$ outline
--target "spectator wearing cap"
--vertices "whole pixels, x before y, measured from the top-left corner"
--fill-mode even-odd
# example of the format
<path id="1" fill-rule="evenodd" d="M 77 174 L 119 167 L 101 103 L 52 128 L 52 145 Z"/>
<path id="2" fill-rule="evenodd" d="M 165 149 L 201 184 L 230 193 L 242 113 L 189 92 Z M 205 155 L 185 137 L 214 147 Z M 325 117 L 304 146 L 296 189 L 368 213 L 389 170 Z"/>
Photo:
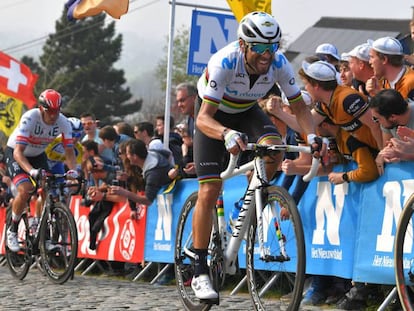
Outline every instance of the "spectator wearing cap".
<path id="1" fill-rule="evenodd" d="M 346 53 L 341 53 L 341 58 L 339 64 L 339 78 L 340 76 L 341 85 L 352 87 L 353 87 L 353 76 L 351 71 L 349 67 L 349 58 L 344 54 Z"/>
<path id="2" fill-rule="evenodd" d="M 299 74 L 305 86 L 306 92 L 307 90 L 316 104 L 312 113 L 315 124 L 319 124 L 327 117 L 345 130 L 352 133 L 355 138 L 373 148 L 378 149 L 382 147 L 382 137 L 379 125 L 372 120 L 367 99 L 363 94 L 349 87 L 338 85 L 336 78 L 336 72 L 334 67 L 328 63 L 323 61 L 319 61 L 311 64 L 303 62 Z"/>
<path id="3" fill-rule="evenodd" d="M 368 92 L 366 90 L 365 84 L 367 80 L 373 77 L 374 73 L 373 69 L 369 63 L 369 57 L 370 43 L 364 43 L 355 47 L 350 51 L 346 53 L 343 53 L 344 57 L 348 59 L 349 68 L 352 73 L 353 79 L 353 87 L 357 90 L 366 95 L 369 96 Z"/>
<path id="4" fill-rule="evenodd" d="M 329 62 L 330 63 L 336 67 L 338 66 L 340 59 L 340 58 L 337 47 L 336 46 L 330 43 L 325 43 L 318 45 L 315 51 L 316 54 L 320 60 Z"/>
<path id="5" fill-rule="evenodd" d="M 406 99 L 408 98 L 414 101 L 414 71 L 408 66 L 404 64 L 404 54 L 402 45 L 397 39 L 390 37 L 383 37 L 372 42 L 369 54 L 370 56 L 369 62 L 372 67 L 375 75 L 367 81 L 366 88 L 370 96 L 374 96 L 382 89 L 387 89 L 391 88 L 397 90 Z"/>

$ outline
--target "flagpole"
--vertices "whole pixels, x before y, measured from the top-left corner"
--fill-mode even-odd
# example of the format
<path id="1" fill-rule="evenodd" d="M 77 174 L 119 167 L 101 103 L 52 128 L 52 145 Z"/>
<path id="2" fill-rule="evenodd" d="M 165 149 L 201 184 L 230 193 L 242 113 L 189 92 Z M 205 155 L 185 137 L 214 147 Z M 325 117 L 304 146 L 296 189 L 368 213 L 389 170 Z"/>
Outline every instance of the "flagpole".
<path id="1" fill-rule="evenodd" d="M 168 149 L 169 147 L 170 120 L 171 111 L 171 89 L 172 75 L 173 53 L 174 34 L 175 22 L 175 6 L 176 8 L 175 0 L 171 0 L 170 3 L 171 4 L 170 11 L 170 22 L 169 33 L 167 63 L 167 71 L 166 88 L 165 107 L 165 111 L 164 116 L 165 114 L 164 127 L 164 135 L 163 139 L 164 143 L 164 147 Z"/>

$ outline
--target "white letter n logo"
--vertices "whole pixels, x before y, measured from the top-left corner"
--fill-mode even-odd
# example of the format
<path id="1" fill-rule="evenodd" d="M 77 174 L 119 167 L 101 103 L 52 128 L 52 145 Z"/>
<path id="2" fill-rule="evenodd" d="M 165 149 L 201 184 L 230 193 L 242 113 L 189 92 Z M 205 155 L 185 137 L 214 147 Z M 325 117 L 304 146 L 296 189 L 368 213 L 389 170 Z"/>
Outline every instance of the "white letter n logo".
<path id="1" fill-rule="evenodd" d="M 312 244 L 321 245 L 325 244 L 324 240 L 325 234 L 325 227 L 327 233 L 326 235 L 330 244 L 333 245 L 340 245 L 339 230 L 339 226 L 344 204 L 345 197 L 348 192 L 348 183 L 344 183 L 340 185 L 336 185 L 334 188 L 335 205 L 332 201 L 332 184 L 329 182 L 319 182 L 317 188 L 317 195 L 318 197 L 315 211 L 316 227 L 313 234 Z"/>
<path id="2" fill-rule="evenodd" d="M 173 197 L 171 193 L 168 194 L 161 194 L 157 195 L 158 217 L 157 224 L 155 232 L 155 240 L 160 241 L 164 240 L 167 241 L 171 241 L 172 211 L 172 207 L 171 209 Z"/>

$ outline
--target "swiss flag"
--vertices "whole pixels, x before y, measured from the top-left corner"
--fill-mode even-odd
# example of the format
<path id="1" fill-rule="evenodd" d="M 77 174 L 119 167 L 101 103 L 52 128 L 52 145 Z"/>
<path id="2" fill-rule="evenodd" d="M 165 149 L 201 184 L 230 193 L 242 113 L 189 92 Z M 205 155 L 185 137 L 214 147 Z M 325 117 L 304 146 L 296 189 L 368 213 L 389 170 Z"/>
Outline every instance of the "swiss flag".
<path id="1" fill-rule="evenodd" d="M 0 93 L 2 93 L 20 100 L 24 102 L 26 106 L 30 109 L 37 103 L 36 99 L 33 92 L 35 84 L 38 78 L 38 75 L 32 73 L 29 67 L 23 64 L 6 54 L 0 51 Z"/>

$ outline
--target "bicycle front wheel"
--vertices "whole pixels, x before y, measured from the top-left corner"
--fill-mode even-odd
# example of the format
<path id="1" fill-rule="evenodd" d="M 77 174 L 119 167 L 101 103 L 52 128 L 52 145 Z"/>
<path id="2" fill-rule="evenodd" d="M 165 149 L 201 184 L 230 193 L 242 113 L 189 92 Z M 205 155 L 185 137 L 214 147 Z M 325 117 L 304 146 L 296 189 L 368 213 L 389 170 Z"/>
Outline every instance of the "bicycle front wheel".
<path id="1" fill-rule="evenodd" d="M 262 193 L 263 209 L 263 229 L 264 249 L 261 255 L 258 249 L 257 240 L 258 230 L 255 216 L 249 226 L 246 250 L 246 270 L 248 287 L 255 310 L 277 309 L 284 310 L 298 310 L 302 298 L 305 275 L 305 247 L 302 223 L 296 204 L 285 189 L 277 186 L 271 186 L 263 189 Z M 280 220 L 281 213 L 286 215 L 287 210 L 289 214 L 288 219 Z"/>
<path id="2" fill-rule="evenodd" d="M 192 239 L 192 217 L 198 195 L 196 191 L 189 196 L 184 205 L 179 216 L 176 234 L 175 251 L 175 267 L 174 265 L 175 270 L 176 284 L 180 298 L 186 310 L 203 311 L 211 309 L 211 305 L 200 302 L 198 298 L 196 298 L 191 287 L 191 283 L 194 273 L 194 253 Z"/>
<path id="3" fill-rule="evenodd" d="M 8 207 L 6 219 L 5 242 L 5 254 L 7 263 L 12 276 L 22 281 L 26 276 L 28 272 L 32 262 L 32 248 L 31 241 L 29 235 L 29 228 L 28 224 L 27 215 L 23 214 L 19 222 L 18 227 L 18 240 L 20 248 L 19 252 L 14 252 L 10 250 L 7 246 L 7 231 L 10 226 L 12 221 L 11 216 L 11 207 Z"/>
<path id="4" fill-rule="evenodd" d="M 42 220 L 40 231 L 40 237 L 39 241 L 41 258 L 45 273 L 54 282 L 60 284 L 65 282 L 73 276 L 78 246 L 77 231 L 75 222 L 71 213 L 63 203 L 58 202 L 53 205 L 50 212 L 45 214 Z"/>
<path id="5" fill-rule="evenodd" d="M 394 250 L 394 260 L 395 272 L 397 288 L 401 304 L 405 310 L 413 311 L 414 299 L 414 256 L 412 255 L 411 248 L 414 240 L 413 231 L 413 221 L 412 221 L 414 210 L 414 194 L 408 200 L 404 206 L 402 213 L 401 213 L 397 227 Z"/>

